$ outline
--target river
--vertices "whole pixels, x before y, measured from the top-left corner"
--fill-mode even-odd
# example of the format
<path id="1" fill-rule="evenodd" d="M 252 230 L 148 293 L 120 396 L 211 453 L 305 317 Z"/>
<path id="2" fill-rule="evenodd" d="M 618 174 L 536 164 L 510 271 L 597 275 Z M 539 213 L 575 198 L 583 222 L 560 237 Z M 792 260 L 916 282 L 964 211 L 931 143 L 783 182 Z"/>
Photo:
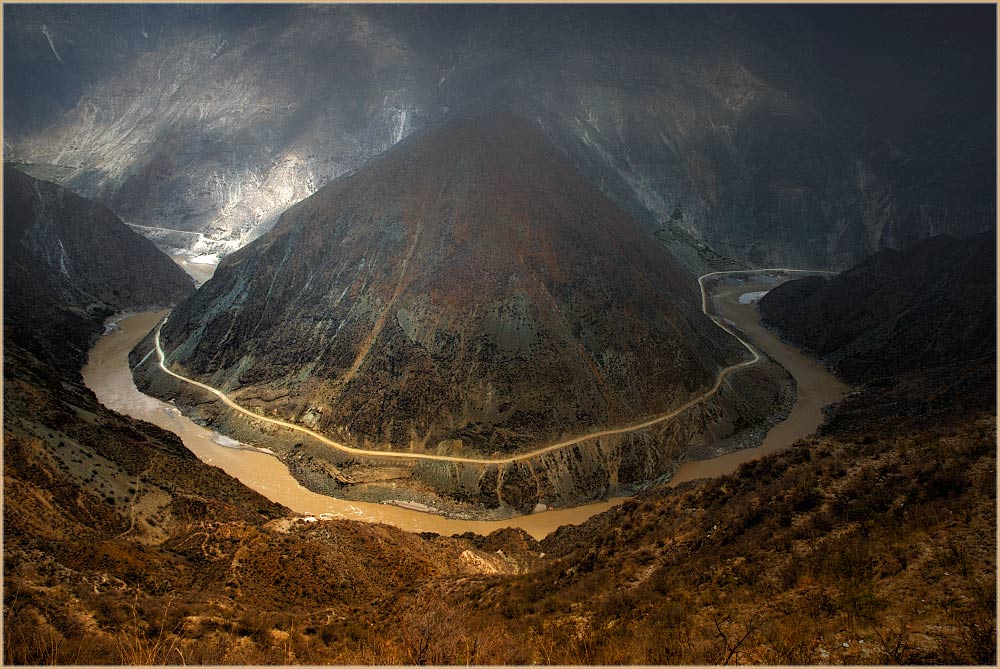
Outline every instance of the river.
<path id="1" fill-rule="evenodd" d="M 250 488 L 300 514 L 320 518 L 338 518 L 385 523 L 412 532 L 433 532 L 448 535 L 472 531 L 483 535 L 503 527 L 518 527 L 539 539 L 565 524 L 577 524 L 622 502 L 624 497 L 566 509 L 550 510 L 499 521 L 459 520 L 390 505 L 341 500 L 309 491 L 296 481 L 282 462 L 266 452 L 224 446 L 226 439 L 180 414 L 175 407 L 138 391 L 128 366 L 128 353 L 167 312 L 138 313 L 118 321 L 119 329 L 98 340 L 83 371 L 84 382 L 107 408 L 132 417 L 150 422 L 179 435 L 186 447 L 203 461 L 220 468 Z M 744 462 L 778 450 L 813 432 L 822 420 L 821 407 L 840 398 L 849 390 L 816 362 L 787 345 L 760 325 L 753 304 L 740 305 L 738 299 L 742 293 L 769 289 L 773 284 L 748 284 L 720 289 L 713 298 L 717 313 L 735 322 L 758 346 L 788 369 L 799 382 L 798 396 L 789 418 L 772 429 L 761 446 L 706 460 L 684 463 L 670 483 L 728 474 Z M 156 364 L 155 354 L 148 357 L 142 364 Z"/>
<path id="2" fill-rule="evenodd" d="M 742 464 L 788 447 L 797 440 L 811 435 L 823 421 L 822 408 L 843 398 L 851 389 L 815 360 L 782 341 L 772 332 L 760 324 L 755 300 L 741 303 L 739 298 L 751 292 L 757 297 L 777 284 L 758 282 L 731 286 L 721 286 L 713 295 L 714 312 L 735 323 L 757 348 L 765 352 L 789 372 L 797 381 L 796 400 L 787 418 L 773 427 L 759 446 L 704 460 L 686 462 L 680 466 L 668 485 L 675 486 L 687 481 L 720 476 L 732 473 Z"/>

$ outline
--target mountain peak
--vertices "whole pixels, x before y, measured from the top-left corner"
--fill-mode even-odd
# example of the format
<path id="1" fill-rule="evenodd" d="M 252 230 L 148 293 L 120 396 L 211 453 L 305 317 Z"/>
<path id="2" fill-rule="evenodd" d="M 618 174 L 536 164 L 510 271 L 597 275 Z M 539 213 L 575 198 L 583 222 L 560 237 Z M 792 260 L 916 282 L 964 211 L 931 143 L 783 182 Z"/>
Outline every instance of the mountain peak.
<path id="1" fill-rule="evenodd" d="M 415 134 L 369 165 L 328 185 L 286 213 L 272 232 L 224 261 L 214 278 L 178 309 L 163 332 L 171 360 L 244 396 L 283 395 L 269 409 L 368 445 L 421 450 L 459 443 L 480 452 L 512 451 L 669 410 L 713 382 L 717 369 L 726 363 L 731 344 L 697 309 L 691 284 L 655 238 L 577 174 L 536 123 L 505 114 L 455 120 Z"/>

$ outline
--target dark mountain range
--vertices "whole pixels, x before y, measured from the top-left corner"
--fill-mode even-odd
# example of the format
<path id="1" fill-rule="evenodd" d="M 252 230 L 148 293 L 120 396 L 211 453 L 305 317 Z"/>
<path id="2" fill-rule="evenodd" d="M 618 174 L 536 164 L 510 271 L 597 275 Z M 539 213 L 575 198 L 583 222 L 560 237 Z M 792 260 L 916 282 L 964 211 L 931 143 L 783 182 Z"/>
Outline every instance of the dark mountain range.
<path id="1" fill-rule="evenodd" d="M 335 181 L 284 214 L 274 230 L 224 261 L 213 279 L 178 307 L 162 331 L 169 361 L 247 401 L 359 443 L 420 450 L 469 448 L 476 452 L 509 451 L 664 412 L 713 384 L 718 369 L 738 359 L 737 345 L 699 312 L 700 298 L 668 253 L 643 229 L 566 164 L 564 155 L 547 139 L 539 125 L 507 114 L 451 121 L 415 135 L 363 169 Z"/>
<path id="2" fill-rule="evenodd" d="M 994 233 L 985 233 L 961 241 L 944 235 L 925 240 L 899 251 L 885 249 L 851 270 L 827 280 L 814 277 L 785 283 L 767 294 L 758 304 L 763 318 L 795 344 L 824 358 L 838 375 L 858 385 L 860 389 L 835 407 L 821 432 L 836 435 L 864 434 L 866 439 L 966 424 L 975 417 L 996 412 L 996 241 Z"/>
<path id="3" fill-rule="evenodd" d="M 541 121 L 550 137 L 569 154 L 579 172 L 652 230 L 694 271 L 742 264 L 849 267 L 882 247 L 899 247 L 936 233 L 963 236 L 995 227 L 995 8 L 982 6 L 876 7 L 764 7 L 286 6 L 252 10 L 241 6 L 146 6 L 117 13 L 102 7 L 5 7 L 5 44 L 16 46 L 6 61 L 5 152 L 34 170 L 107 203 L 129 223 L 187 231 L 146 230 L 163 246 L 229 253 L 270 227 L 284 209 L 347 171 L 358 168 L 420 126 L 474 110 L 512 106 L 524 117 Z"/>
<path id="4" fill-rule="evenodd" d="M 785 283 L 767 294 L 759 303 L 762 318 L 795 344 L 827 360 L 837 373 L 851 382 L 864 382 L 921 368 L 973 360 L 996 353 L 996 254 L 994 233 L 983 233 L 962 241 L 946 236 L 933 237 L 899 251 L 886 249 L 852 269 L 831 279 L 813 277 Z"/>
<path id="5" fill-rule="evenodd" d="M 21 346 L 49 364 L 68 363 L 72 368 L 81 366 L 94 339 L 101 333 L 103 319 L 115 311 L 172 305 L 194 290 L 193 280 L 149 241 L 126 227 L 107 207 L 85 199 L 55 184 L 35 179 L 6 166 L 4 172 L 4 340 Z"/>

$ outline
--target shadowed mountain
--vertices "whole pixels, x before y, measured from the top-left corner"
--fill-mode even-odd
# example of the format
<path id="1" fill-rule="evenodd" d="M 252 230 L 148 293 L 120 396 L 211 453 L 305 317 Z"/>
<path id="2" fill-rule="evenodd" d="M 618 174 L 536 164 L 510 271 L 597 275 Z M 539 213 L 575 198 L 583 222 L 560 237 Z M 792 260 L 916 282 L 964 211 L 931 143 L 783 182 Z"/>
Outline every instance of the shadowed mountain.
<path id="1" fill-rule="evenodd" d="M 4 170 L 4 337 L 31 351 L 41 359 L 56 366 L 82 366 L 88 348 L 102 330 L 101 321 L 115 311 L 173 304 L 195 289 L 192 279 L 148 240 L 129 229 L 107 207 L 79 196 L 55 184 L 37 180 L 6 166 Z"/>
<path id="2" fill-rule="evenodd" d="M 814 277 L 788 282 L 768 293 L 758 305 L 764 320 L 797 345 L 826 359 L 837 373 L 851 382 L 862 382 L 927 367 L 976 359 L 995 353 L 996 319 L 996 258 L 994 233 L 983 233 L 963 241 L 942 235 L 928 239 L 900 251 L 885 249 L 854 268 L 831 279 Z"/>
<path id="3" fill-rule="evenodd" d="M 813 277 L 783 284 L 766 295 L 759 304 L 762 317 L 794 343 L 825 358 L 838 374 L 861 387 L 833 409 L 822 433 L 838 435 L 866 435 L 866 439 L 927 430 L 940 430 L 996 412 L 996 257 L 994 233 L 983 233 L 963 241 L 944 236 L 927 239 L 900 251 L 883 250 L 853 269 L 827 280 Z"/>
<path id="4" fill-rule="evenodd" d="M 340 175 L 363 165 L 416 129 L 480 107 L 497 108 L 516 98 L 519 114 L 541 121 L 581 174 L 652 231 L 695 273 L 745 264 L 849 267 L 882 247 L 899 247 L 937 233 L 964 236 L 993 227 L 995 216 L 995 9 L 987 6 L 851 7 L 554 6 L 141 6 L 117 12 L 104 7 L 31 6 L 5 7 L 5 154 L 85 195 L 99 197 L 130 223 L 185 231 L 145 230 L 162 246 L 228 253 L 269 229 L 282 211 Z"/>
<path id="5" fill-rule="evenodd" d="M 336 181 L 285 213 L 272 232 L 224 261 L 213 279 L 178 307 L 162 331 L 169 362 L 221 387 L 250 405 L 261 404 L 295 420 L 359 443 L 424 450 L 473 448 L 476 452 L 510 451 L 664 412 L 713 384 L 718 369 L 737 359 L 735 343 L 699 312 L 699 297 L 670 256 L 634 221 L 577 174 L 536 124 L 511 115 L 455 120 L 416 135 L 364 169 Z"/>

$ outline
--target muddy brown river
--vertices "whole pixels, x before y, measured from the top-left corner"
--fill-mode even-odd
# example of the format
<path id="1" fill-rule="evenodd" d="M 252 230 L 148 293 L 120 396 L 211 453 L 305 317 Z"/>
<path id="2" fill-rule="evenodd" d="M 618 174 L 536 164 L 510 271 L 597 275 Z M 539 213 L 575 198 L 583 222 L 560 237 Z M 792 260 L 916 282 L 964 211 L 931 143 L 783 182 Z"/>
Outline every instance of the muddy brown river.
<path id="1" fill-rule="evenodd" d="M 753 344 L 785 368 L 797 380 L 797 397 L 788 417 L 770 430 L 761 445 L 755 448 L 744 449 L 722 456 L 682 464 L 667 485 L 675 486 L 686 481 L 720 476 L 732 473 L 742 464 L 788 447 L 797 440 L 811 435 L 823 421 L 822 407 L 842 399 L 852 389 L 840 381 L 814 359 L 783 342 L 772 332 L 761 325 L 755 302 L 741 305 L 739 297 L 748 293 L 760 293 L 775 287 L 776 283 L 755 282 L 732 286 L 721 286 L 713 296 L 714 312 L 734 322 L 749 340 Z"/>
<path id="2" fill-rule="evenodd" d="M 167 312 L 139 313 L 120 320 L 118 330 L 101 338 L 91 351 L 83 376 L 86 385 L 94 391 L 99 401 L 114 411 L 158 425 L 178 435 L 186 446 L 204 462 L 219 467 L 250 488 L 300 514 L 321 518 L 337 518 L 386 523 L 414 533 L 428 531 L 448 535 L 470 531 L 485 534 L 504 527 L 519 527 L 539 540 L 562 525 L 579 523 L 620 503 L 624 497 L 566 509 L 550 510 L 500 521 L 460 520 L 391 505 L 341 500 L 307 490 L 293 478 L 284 464 L 271 454 L 250 449 L 225 447 L 226 439 L 180 414 L 175 407 L 138 391 L 128 366 L 128 353 Z M 822 420 L 821 407 L 842 397 L 849 389 L 814 361 L 785 344 L 759 324 L 754 304 L 740 305 L 737 298 L 744 293 L 769 289 L 773 284 L 746 284 L 719 289 L 714 297 L 717 313 L 733 321 L 752 338 L 755 344 L 788 369 L 798 380 L 798 398 L 788 419 L 771 429 L 762 446 L 711 459 L 686 463 L 678 471 L 671 484 L 730 473 L 742 463 L 780 449 L 813 432 Z M 157 364 L 153 353 L 142 364 Z"/>

